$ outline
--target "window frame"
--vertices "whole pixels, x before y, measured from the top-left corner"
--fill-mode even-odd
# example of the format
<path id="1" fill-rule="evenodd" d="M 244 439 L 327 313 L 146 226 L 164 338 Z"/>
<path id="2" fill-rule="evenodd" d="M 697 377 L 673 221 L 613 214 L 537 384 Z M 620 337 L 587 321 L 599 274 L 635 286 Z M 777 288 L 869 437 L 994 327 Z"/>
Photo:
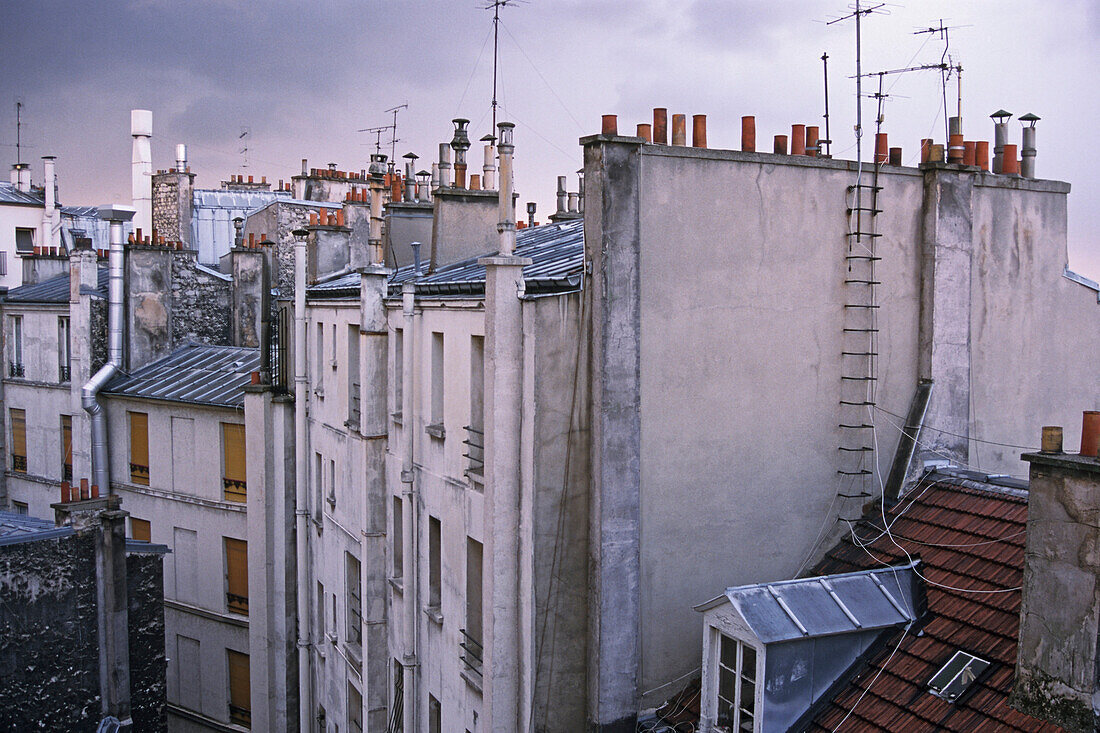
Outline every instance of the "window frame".
<path id="1" fill-rule="evenodd" d="M 230 722 L 251 729 L 250 658 L 249 654 L 226 648 L 227 670 L 227 689 L 228 697 L 227 704 Z M 244 672 L 243 689 L 240 685 L 241 679 L 234 674 L 235 661 L 238 676 L 242 667 Z"/>
<path id="2" fill-rule="evenodd" d="M 244 616 L 249 616 L 248 558 L 248 544 L 246 540 L 229 537 L 223 537 L 223 548 L 225 560 L 225 595 L 227 612 Z M 234 567 L 235 561 L 230 559 L 240 557 L 244 567 Z M 234 579 L 243 575 L 243 587 Z"/>
<path id="3" fill-rule="evenodd" d="M 28 464 L 26 430 L 26 410 L 22 408 L 9 408 L 9 436 L 10 440 L 11 470 L 16 473 L 28 474 Z M 21 433 L 22 439 L 17 438 Z M 21 452 L 19 448 L 21 442 Z"/>
<path id="4" fill-rule="evenodd" d="M 362 589 L 361 566 L 360 560 L 349 552 L 345 552 L 345 611 L 346 639 L 348 643 L 358 647 L 362 647 Z"/>
<path id="5" fill-rule="evenodd" d="M 58 363 L 59 383 L 68 383 L 71 379 L 71 320 L 69 316 L 58 316 Z"/>
<path id="6" fill-rule="evenodd" d="M 714 709 L 715 723 L 721 726 L 728 726 L 729 731 L 759 731 L 760 713 L 760 682 L 761 650 L 750 643 L 729 635 L 712 626 L 714 636 L 713 653 L 714 669 L 712 694 L 715 705 Z M 723 693 L 723 671 L 729 673 L 733 687 L 733 700 L 729 700 Z M 752 651 L 752 677 L 745 681 L 745 650 Z M 724 648 L 726 642 L 733 645 L 733 667 L 728 666 Z M 751 688 L 752 694 L 751 707 L 745 708 L 743 697 L 747 683 Z M 743 715 L 749 716 L 750 728 L 744 728 Z M 726 708 L 733 715 L 727 720 L 722 717 Z"/>
<path id="7" fill-rule="evenodd" d="M 247 503 L 247 478 L 246 473 L 247 461 L 245 425 L 238 423 L 229 423 L 221 422 L 220 426 L 221 430 L 221 444 L 223 499 L 228 502 L 239 503 Z M 239 460 L 231 460 L 231 446 L 236 446 L 239 442 L 240 450 Z M 229 476 L 231 466 L 236 469 L 239 462 L 240 474 L 234 469 L 235 476 Z M 230 437 L 239 434 L 239 437 Z"/>
<path id="8" fill-rule="evenodd" d="M 129 473 L 130 483 L 138 485 L 149 486 L 150 482 L 148 418 L 148 413 L 135 411 L 127 411 L 129 430 Z M 143 439 L 144 445 L 144 464 L 134 459 L 143 457 L 139 453 L 135 454 L 135 418 L 138 418 L 138 423 L 144 423 Z"/>
<path id="9" fill-rule="evenodd" d="M 23 315 L 10 315 L 11 331 L 11 349 L 9 359 L 9 377 L 14 378 L 25 378 L 24 348 L 23 337 Z"/>

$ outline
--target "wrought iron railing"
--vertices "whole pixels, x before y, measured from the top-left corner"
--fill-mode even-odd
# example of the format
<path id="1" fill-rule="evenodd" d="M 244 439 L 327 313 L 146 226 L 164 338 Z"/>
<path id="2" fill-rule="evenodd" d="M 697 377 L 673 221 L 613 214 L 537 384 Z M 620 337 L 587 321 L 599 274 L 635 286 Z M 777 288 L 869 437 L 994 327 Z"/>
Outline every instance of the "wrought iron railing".
<path id="1" fill-rule="evenodd" d="M 72 482 L 73 478 L 73 468 L 72 464 L 63 464 L 62 475 L 62 480 L 65 481 Z"/>
<path id="2" fill-rule="evenodd" d="M 25 368 L 23 363 L 9 362 L 9 377 L 22 378 L 25 376 Z"/>
<path id="3" fill-rule="evenodd" d="M 466 451 L 464 455 L 468 460 L 467 473 L 482 475 L 484 471 L 484 432 L 468 425 L 464 427 L 466 433 L 466 437 L 463 443 L 466 447 Z"/>
<path id="4" fill-rule="evenodd" d="M 129 465 L 131 482 L 136 484 L 147 485 L 149 484 L 149 467 L 141 464 L 130 463 Z"/>
<path id="5" fill-rule="evenodd" d="M 12 454 L 12 467 L 13 471 L 26 473 L 27 469 L 27 457 L 22 455 Z"/>
<path id="6" fill-rule="evenodd" d="M 223 485 L 226 501 L 242 502 L 246 501 L 247 496 L 246 489 L 246 482 L 228 478 L 223 478 Z"/>
<path id="7" fill-rule="evenodd" d="M 483 646 L 480 640 L 475 638 L 464 629 L 459 629 L 462 639 L 459 644 L 462 650 L 461 659 L 466 669 L 481 679 L 482 675 L 482 664 Z"/>
<path id="8" fill-rule="evenodd" d="M 289 362 L 288 345 L 290 341 L 289 332 L 290 325 L 288 311 L 278 308 L 273 319 L 268 324 L 269 357 L 271 373 L 271 383 L 277 390 L 285 392 L 289 390 Z"/>
<path id="9" fill-rule="evenodd" d="M 59 382 L 66 382 L 70 381 L 71 375 L 71 368 L 69 365 L 61 364 L 59 366 Z"/>
<path id="10" fill-rule="evenodd" d="M 245 726 L 250 726 L 251 722 L 251 714 L 250 709 L 244 708 L 230 704 L 229 707 L 229 712 L 230 722 Z"/>
<path id="11" fill-rule="evenodd" d="M 244 615 L 248 615 L 249 609 L 249 601 L 248 596 L 244 596 L 227 592 L 227 606 L 230 612 L 238 613 Z"/>

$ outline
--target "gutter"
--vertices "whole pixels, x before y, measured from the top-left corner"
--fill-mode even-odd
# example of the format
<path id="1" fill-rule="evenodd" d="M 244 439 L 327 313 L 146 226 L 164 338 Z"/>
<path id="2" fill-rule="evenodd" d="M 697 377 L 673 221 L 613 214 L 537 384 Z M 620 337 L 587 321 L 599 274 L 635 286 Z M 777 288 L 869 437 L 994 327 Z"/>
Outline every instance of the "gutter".
<path id="1" fill-rule="evenodd" d="M 134 217 L 136 210 L 132 207 L 117 205 L 106 205 L 98 208 L 99 218 L 110 222 L 110 239 L 108 265 L 109 273 L 108 342 L 107 361 L 82 388 L 82 407 L 89 414 L 91 423 L 91 444 L 92 484 L 111 494 L 108 439 L 105 409 L 99 399 L 99 393 L 116 374 L 121 366 L 123 353 L 123 224 Z"/>

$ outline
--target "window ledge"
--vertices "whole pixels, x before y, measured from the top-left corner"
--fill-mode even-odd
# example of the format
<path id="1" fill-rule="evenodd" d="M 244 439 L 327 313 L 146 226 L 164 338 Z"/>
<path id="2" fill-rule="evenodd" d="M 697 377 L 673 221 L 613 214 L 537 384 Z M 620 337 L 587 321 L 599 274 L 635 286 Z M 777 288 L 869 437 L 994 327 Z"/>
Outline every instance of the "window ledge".
<path id="1" fill-rule="evenodd" d="M 423 611 L 430 620 L 436 624 L 441 626 L 443 622 L 443 615 L 441 612 L 440 606 L 424 606 Z"/>
<path id="2" fill-rule="evenodd" d="M 473 690 L 480 695 L 483 691 L 481 682 L 476 675 L 472 673 L 467 669 L 463 669 L 460 674 L 460 675 Z"/>
<path id="3" fill-rule="evenodd" d="M 386 580 L 396 593 L 403 594 L 403 583 L 402 578 L 398 577 L 391 577 Z"/>
<path id="4" fill-rule="evenodd" d="M 425 431 L 431 436 L 441 440 L 445 439 L 445 431 L 443 423 L 434 423 L 426 426 Z"/>
<path id="5" fill-rule="evenodd" d="M 392 421 L 396 424 L 401 425 L 403 422 L 403 412 L 399 411 L 391 413 Z"/>

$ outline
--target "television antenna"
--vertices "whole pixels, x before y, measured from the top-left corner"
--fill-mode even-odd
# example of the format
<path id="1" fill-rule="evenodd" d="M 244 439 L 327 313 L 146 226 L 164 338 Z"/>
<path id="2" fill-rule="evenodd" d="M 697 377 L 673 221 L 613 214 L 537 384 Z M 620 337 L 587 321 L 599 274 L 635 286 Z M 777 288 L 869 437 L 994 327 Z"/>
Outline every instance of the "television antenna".
<path id="1" fill-rule="evenodd" d="M 246 172 L 249 167 L 249 143 L 251 132 L 250 126 L 242 126 L 240 129 L 240 133 L 238 139 L 241 143 L 242 146 L 239 152 L 243 157 L 243 163 L 242 167 Z"/>
<path id="2" fill-rule="evenodd" d="M 371 127 L 358 130 L 358 132 L 363 132 L 376 135 L 376 141 L 375 145 L 376 153 L 380 153 L 381 145 L 381 136 L 383 132 L 392 129 L 392 125 L 387 125 L 385 126 Z"/>
<path id="3" fill-rule="evenodd" d="M 396 142 L 401 141 L 396 137 L 397 131 L 397 115 L 400 110 L 408 108 L 408 102 L 383 111 L 383 114 L 388 114 L 392 113 L 393 117 L 393 122 L 388 128 L 392 130 L 391 139 L 391 151 L 390 160 L 394 160 Z"/>
<path id="4" fill-rule="evenodd" d="M 492 110 L 492 134 L 496 133 L 497 119 L 497 109 L 498 105 L 497 94 L 498 72 L 498 42 L 500 18 L 500 8 L 510 5 L 516 5 L 527 0 L 489 0 L 482 8 L 487 10 L 492 9 L 494 14 L 493 19 L 493 85 L 491 106 Z"/>
<path id="5" fill-rule="evenodd" d="M 962 65 L 954 62 L 949 54 L 950 42 L 949 31 L 953 28 L 958 28 L 967 26 L 945 26 L 942 18 L 937 26 L 919 29 L 913 35 L 938 34 L 945 43 L 940 65 L 941 77 L 941 86 L 945 120 L 945 140 L 950 140 L 950 123 L 947 111 L 947 85 L 953 73 L 957 83 L 957 109 L 956 114 L 961 124 L 961 78 L 963 69 Z"/>

